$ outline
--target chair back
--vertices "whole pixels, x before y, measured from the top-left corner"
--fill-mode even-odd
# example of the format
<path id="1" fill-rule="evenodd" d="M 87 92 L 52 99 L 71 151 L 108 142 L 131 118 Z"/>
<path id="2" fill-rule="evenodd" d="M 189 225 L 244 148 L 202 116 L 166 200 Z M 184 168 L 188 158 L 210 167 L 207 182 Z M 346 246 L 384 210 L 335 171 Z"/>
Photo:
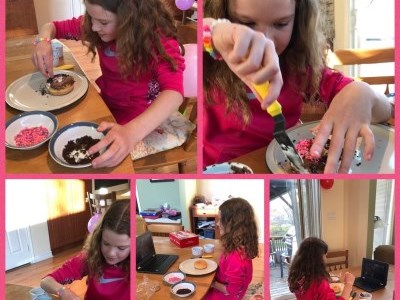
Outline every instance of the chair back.
<path id="1" fill-rule="evenodd" d="M 96 214 L 97 213 L 104 214 L 104 213 L 113 202 L 116 201 L 116 191 L 105 194 L 90 193 L 88 191 L 86 200 L 89 204 L 90 211 L 92 215 Z"/>
<path id="2" fill-rule="evenodd" d="M 168 237 L 170 232 L 182 231 L 184 228 L 184 226 L 180 224 L 147 224 L 147 230 L 151 232 L 153 236 L 161 236 Z"/>
<path id="3" fill-rule="evenodd" d="M 339 251 L 336 251 L 328 252 L 326 256 L 326 257 L 328 261 L 326 265 L 329 271 L 339 270 L 344 268 L 348 268 L 348 250 L 343 250 Z"/>
<path id="4" fill-rule="evenodd" d="M 380 245 L 374 249 L 374 260 L 376 260 L 390 264 L 394 265 L 395 257 L 395 249 L 394 245 Z"/>
<path id="5" fill-rule="evenodd" d="M 339 49 L 328 55 L 328 65 L 333 68 L 337 66 L 355 66 L 369 64 L 374 64 L 389 63 L 394 62 L 394 47 L 388 47 L 386 48 L 356 49 Z M 385 76 L 358 76 L 357 78 L 371 85 L 385 85 L 385 94 L 388 95 L 389 93 L 389 85 L 394 85 L 394 67 L 393 70 L 393 74 Z"/>

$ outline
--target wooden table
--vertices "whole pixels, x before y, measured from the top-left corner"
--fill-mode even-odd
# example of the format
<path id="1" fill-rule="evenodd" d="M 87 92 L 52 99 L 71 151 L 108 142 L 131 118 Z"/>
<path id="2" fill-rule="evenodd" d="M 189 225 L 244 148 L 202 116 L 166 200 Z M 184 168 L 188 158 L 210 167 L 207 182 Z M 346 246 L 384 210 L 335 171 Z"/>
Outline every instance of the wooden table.
<path id="1" fill-rule="evenodd" d="M 256 174 L 270 174 L 271 172 L 267 166 L 265 158 L 267 148 L 266 146 L 261 148 L 231 160 L 232 162 L 236 162 L 244 164 L 251 168 L 255 175 Z"/>
<path id="2" fill-rule="evenodd" d="M 178 259 L 170 268 L 167 272 L 175 271 L 179 271 L 179 264 L 184 261 L 192 257 L 191 247 L 181 248 L 170 242 L 168 237 L 153 237 L 156 253 L 165 254 L 175 254 L 180 255 Z M 175 296 L 170 293 L 170 286 L 163 282 L 163 275 L 142 273 L 136 273 L 136 281 L 138 285 L 142 281 L 144 276 L 157 282 L 160 286 L 160 290 L 155 293 L 151 299 L 154 300 L 161 299 L 159 300 L 170 299 L 182 299 Z M 210 287 L 215 275 L 215 271 L 213 273 L 201 276 L 186 275 L 186 280 L 195 283 L 196 287 L 196 292 L 186 299 L 200 299 L 204 297 Z M 218 263 L 222 251 L 222 247 L 219 240 L 205 239 L 201 239 L 200 242 L 201 247 L 205 244 L 210 243 L 215 245 L 214 257 L 211 259 Z"/>
<path id="3" fill-rule="evenodd" d="M 32 300 L 31 296 L 29 292 L 32 288 L 32 287 L 14 284 L 6 284 L 5 292 L 6 296 L 5 299 L 8 300 Z M 59 299 L 58 297 L 51 295 L 53 300 L 54 299 Z"/>
<path id="4" fill-rule="evenodd" d="M 387 283 L 386 287 L 384 288 L 371 293 L 372 295 L 373 300 L 392 300 L 393 298 L 393 291 L 395 286 L 395 282 L 394 265 L 389 265 L 389 269 Z M 345 272 L 351 272 L 355 277 L 359 277 L 361 274 L 361 268 L 360 266 L 341 270 L 342 274 L 342 277 Z M 358 298 L 360 293 L 364 291 L 357 287 L 353 286 L 353 291 L 357 292 Z M 333 274 L 339 275 L 339 271 L 334 271 Z"/>
<path id="5" fill-rule="evenodd" d="M 77 169 L 64 167 L 55 162 L 51 157 L 48 151 L 48 143 L 45 144 L 36 149 L 25 151 L 22 150 L 6 149 L 6 172 L 9 173 L 133 173 L 133 164 L 129 155 L 117 166 L 112 168 L 106 168 L 94 169 L 90 167 Z M 68 106 L 51 112 L 57 116 L 59 123 L 59 128 L 74 122 L 83 121 L 88 121 L 99 123 L 102 121 L 111 121 L 115 122 L 115 120 L 105 103 L 91 83 L 89 83 L 89 87 L 87 93 L 83 98 Z M 33 48 L 32 44 L 34 37 L 8 39 L 6 42 L 6 86 L 25 75 L 36 71 L 31 59 Z M 73 71 L 82 75 L 85 75 L 67 47 L 64 47 L 64 58 L 60 60 L 60 65 L 65 64 L 70 64 L 74 65 Z M 6 105 L 6 120 L 20 113 L 20 111 Z"/>

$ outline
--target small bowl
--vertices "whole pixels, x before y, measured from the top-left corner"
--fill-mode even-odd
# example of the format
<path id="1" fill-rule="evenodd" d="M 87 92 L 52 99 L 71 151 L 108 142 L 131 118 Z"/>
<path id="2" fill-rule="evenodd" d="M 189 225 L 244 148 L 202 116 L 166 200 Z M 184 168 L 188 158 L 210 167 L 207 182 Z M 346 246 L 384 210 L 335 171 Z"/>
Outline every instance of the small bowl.
<path id="1" fill-rule="evenodd" d="M 63 157 L 62 153 L 64 148 L 69 141 L 74 141 L 81 137 L 88 136 L 94 139 L 98 139 L 100 140 L 104 137 L 103 133 L 97 131 L 98 126 L 96 123 L 86 122 L 78 122 L 65 126 L 60 129 L 54 134 L 49 143 L 49 152 L 54 161 L 61 165 L 71 168 L 82 168 L 91 166 L 91 163 L 81 164 L 71 164 L 66 161 Z"/>
<path id="2" fill-rule="evenodd" d="M 163 276 L 163 280 L 166 284 L 171 285 L 173 285 L 183 281 L 185 278 L 185 274 L 181 272 L 177 271 L 173 271 L 175 272 L 170 272 L 166 274 Z"/>
<path id="3" fill-rule="evenodd" d="M 201 257 L 204 251 L 204 249 L 200 246 L 194 246 L 196 247 L 192 247 L 192 256 L 196 258 Z"/>
<path id="4" fill-rule="evenodd" d="M 170 291 L 172 294 L 178 297 L 183 297 L 181 298 L 187 297 L 191 295 L 195 292 L 196 288 L 196 286 L 194 283 L 185 281 L 182 281 L 182 282 L 172 285 Z M 187 293 L 183 293 L 184 290 Z"/>
<path id="5" fill-rule="evenodd" d="M 214 244 L 206 244 L 202 247 L 204 248 L 204 252 L 208 254 L 212 254 L 213 253 L 215 248 Z"/>
<path id="6" fill-rule="evenodd" d="M 58 126 L 58 122 L 57 117 L 53 114 L 49 112 L 41 111 L 32 111 L 28 112 L 25 112 L 13 117 L 6 122 L 5 139 L 6 147 L 13 149 L 24 150 L 29 150 L 34 149 L 39 147 L 45 143 L 53 136 L 56 131 Z M 40 125 L 48 130 L 48 136 L 40 142 L 33 145 L 27 146 L 17 146 L 15 140 L 16 135 L 26 128 L 39 127 Z"/>

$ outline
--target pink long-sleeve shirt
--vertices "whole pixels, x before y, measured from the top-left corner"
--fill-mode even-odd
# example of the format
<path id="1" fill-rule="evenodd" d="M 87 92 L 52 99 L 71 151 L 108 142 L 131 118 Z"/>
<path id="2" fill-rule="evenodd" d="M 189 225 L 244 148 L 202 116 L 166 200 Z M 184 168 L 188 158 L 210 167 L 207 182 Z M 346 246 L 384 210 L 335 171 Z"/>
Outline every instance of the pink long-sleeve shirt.
<path id="1" fill-rule="evenodd" d="M 95 81 L 101 90 L 101 95 L 118 123 L 125 124 L 145 111 L 155 99 L 161 91 L 168 90 L 176 91 L 183 95 L 183 71 L 185 67 L 183 58 L 180 52 L 179 42 L 171 38 L 162 38 L 161 41 L 166 53 L 176 62 L 177 70 L 173 71 L 168 63 L 159 55 L 156 58 L 148 67 L 148 71 L 140 76 L 139 80 L 134 79 L 133 75 L 124 80 L 118 69 L 116 46 L 115 41 L 103 43 L 97 49 L 102 75 Z M 61 39 L 70 39 L 81 40 L 81 24 L 84 16 L 63 21 L 53 21 L 56 28 L 56 38 Z"/>
<path id="2" fill-rule="evenodd" d="M 245 294 L 252 279 L 253 266 L 252 265 L 252 260 L 247 257 L 243 252 L 235 251 L 221 256 L 215 278 L 216 281 L 221 283 L 226 284 L 227 295 L 214 288 L 210 289 L 204 299 L 207 300 L 219 300 L 228 299 L 232 300 L 237 299 L 242 299 Z"/>
<path id="3" fill-rule="evenodd" d="M 103 271 L 102 275 L 98 278 L 88 277 L 87 282 L 87 289 L 84 300 L 130 300 L 130 279 L 129 275 L 117 266 L 105 264 L 102 271 Z M 88 274 L 85 254 L 81 252 L 81 254 L 67 261 L 59 268 L 47 275 L 52 277 L 59 283 L 63 285 L 71 283 L 76 280 L 80 280 Z"/>
<path id="4" fill-rule="evenodd" d="M 346 300 L 342 297 L 336 297 L 336 296 L 333 290 L 331 289 L 329 284 L 327 280 L 325 279 L 324 279 L 319 282 L 318 281 L 314 281 L 310 286 L 304 293 L 296 292 L 295 291 L 296 299 L 299 300 Z"/>
<path id="5" fill-rule="evenodd" d="M 242 120 L 233 113 L 226 114 L 225 96 L 222 91 L 217 92 L 213 97 L 215 104 L 205 106 L 204 112 L 203 165 L 204 167 L 208 165 L 229 161 L 237 157 L 258 149 L 269 144 L 273 138 L 274 122 L 267 112 L 262 110 L 259 102 L 249 90 L 249 107 L 252 117 L 250 123 L 244 127 Z M 290 78 L 286 77 L 280 94 L 278 100 L 282 107 L 282 111 L 286 121 L 286 128 L 293 127 L 299 120 L 304 97 L 299 93 L 296 83 L 296 78 Z M 345 86 L 353 80 L 343 75 L 343 74 L 326 68 L 323 72 L 320 87 L 320 93 L 321 99 L 328 107 L 336 94 Z"/>

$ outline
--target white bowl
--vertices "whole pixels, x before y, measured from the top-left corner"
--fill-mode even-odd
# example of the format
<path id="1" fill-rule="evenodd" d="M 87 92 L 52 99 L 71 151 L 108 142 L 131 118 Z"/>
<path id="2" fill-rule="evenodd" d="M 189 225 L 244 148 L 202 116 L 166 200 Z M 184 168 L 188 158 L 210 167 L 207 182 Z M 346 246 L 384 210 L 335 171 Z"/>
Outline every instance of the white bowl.
<path id="1" fill-rule="evenodd" d="M 173 285 L 170 290 L 172 294 L 178 297 L 187 297 L 191 295 L 195 292 L 196 288 L 195 284 L 191 282 L 183 281 L 179 283 Z M 181 289 L 181 291 L 184 289 L 190 290 L 186 293 L 182 294 L 178 294 Z"/>
<path id="2" fill-rule="evenodd" d="M 49 152 L 52 158 L 58 163 L 66 167 L 75 168 L 82 168 L 91 166 L 91 163 L 83 164 L 71 164 L 66 161 L 63 157 L 62 153 L 64 148 L 69 141 L 73 141 L 84 136 L 88 136 L 94 139 L 100 139 L 100 140 L 104 137 L 103 133 L 97 131 L 98 126 L 96 123 L 86 122 L 77 122 L 66 126 L 62 128 L 55 133 L 51 139 L 49 143 Z"/>
<path id="3" fill-rule="evenodd" d="M 13 149 L 24 150 L 28 150 L 37 148 L 48 141 L 53 135 L 57 129 L 58 125 L 58 121 L 55 115 L 49 112 L 41 111 L 33 111 L 29 112 L 25 112 L 13 117 L 6 122 L 5 141 L 7 147 Z M 45 139 L 40 142 L 30 146 L 17 146 L 15 140 L 16 135 L 22 130 L 28 128 L 39 127 L 42 126 L 48 130 L 48 135 Z"/>
<path id="4" fill-rule="evenodd" d="M 170 272 L 164 275 L 163 278 L 164 282 L 170 285 L 173 285 L 183 281 L 185 278 L 185 274 L 181 272 L 177 271 L 173 271 L 175 272 Z"/>
<path id="5" fill-rule="evenodd" d="M 202 247 L 204 248 L 204 252 L 209 254 L 213 253 L 215 248 L 214 244 L 206 244 Z"/>

